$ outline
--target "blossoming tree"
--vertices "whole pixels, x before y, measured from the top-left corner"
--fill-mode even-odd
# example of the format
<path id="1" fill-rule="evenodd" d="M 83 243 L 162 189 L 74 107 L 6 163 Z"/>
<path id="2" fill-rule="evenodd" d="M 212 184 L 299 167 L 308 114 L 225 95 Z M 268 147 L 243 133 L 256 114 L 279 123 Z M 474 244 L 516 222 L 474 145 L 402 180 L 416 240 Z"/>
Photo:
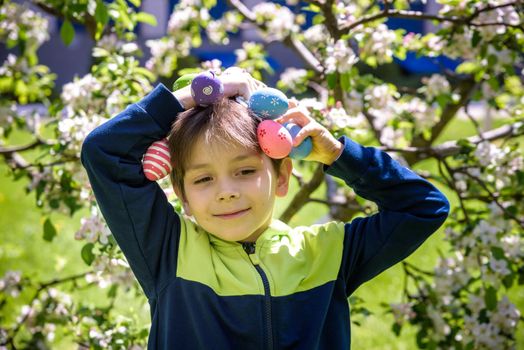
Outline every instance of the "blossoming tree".
<path id="1" fill-rule="evenodd" d="M 75 237 L 85 243 L 80 257 L 90 268 L 90 272 L 45 282 L 33 280 L 22 273 L 9 271 L 0 280 L 0 311 L 15 303 L 21 291 L 33 290 L 33 296 L 12 321 L 0 316 L 0 348 L 47 347 L 57 331 L 72 336 L 81 348 L 143 348 L 148 333 L 127 319 L 115 318 L 110 308 L 93 308 L 68 295 L 71 285 L 87 288 L 107 288 L 109 298 L 115 298 L 117 288 L 134 289 L 138 288 L 99 211 L 78 158 L 82 142 L 89 131 L 147 93 L 159 77 L 173 78 L 180 74 L 179 60 L 190 55 L 190 48 L 200 46 L 204 35 L 214 44 L 228 45 L 230 35 L 243 28 L 257 28 L 261 40 L 244 43 L 236 52 L 238 65 L 259 78 L 272 73 L 266 54 L 267 45 L 278 40 L 296 52 L 302 62 L 283 71 L 277 86 L 296 98 L 336 135 L 344 133 L 364 144 L 379 146 L 410 166 L 431 160 L 436 170 L 420 172 L 450 194 L 454 207 L 445 228 L 449 251 L 443 253 L 433 270 L 425 270 L 404 261 L 405 284 L 403 300 L 386 308 L 396 317 L 391 330 L 398 334 L 406 322 L 417 328 L 416 344 L 423 349 L 514 349 L 521 314 L 507 295 L 524 284 L 524 159 L 523 155 L 524 113 L 524 11 L 524 4 L 518 0 L 437 0 L 438 9 L 431 13 L 411 11 L 407 0 L 384 1 L 286 0 L 286 5 L 262 1 L 250 9 L 238 0 L 228 0 L 229 10 L 218 20 L 209 16 L 216 0 L 181 0 L 173 9 L 165 36 L 147 42 L 151 58 L 141 67 L 134 29 L 139 22 L 155 25 L 155 17 L 138 10 L 141 0 L 105 2 L 101 0 L 31 1 L 24 3 L 3 1 L 0 6 L 0 42 L 12 51 L 0 67 L 0 154 L 10 170 L 11 181 L 26 181 L 44 218 L 44 239 L 52 241 L 57 231 L 48 214 L 53 210 L 71 214 L 88 208 Z M 92 68 L 87 75 L 75 78 L 53 96 L 55 75 L 39 61 L 37 50 L 49 38 L 46 18 L 41 13 L 61 18 L 61 38 L 68 45 L 76 34 L 73 24 L 83 25 L 95 43 Z M 375 208 L 324 175 L 320 166 L 305 164 L 302 168 L 310 167 L 311 178 L 294 173 L 301 186 L 280 218 L 287 222 L 308 202 L 327 204 L 332 218 L 348 221 L 360 212 L 371 213 Z M 436 59 L 444 55 L 457 61 L 458 67 L 422 78 L 417 88 L 395 84 L 379 73 L 381 67 L 410 53 Z M 384 22 L 392 18 L 432 22 L 435 30 L 424 35 L 389 29 Z M 458 118 L 468 122 L 475 136 L 441 142 L 445 129 Z M 26 144 L 13 144 L 9 135 L 17 128 L 33 138 Z M 496 120 L 483 126 L 472 110 L 478 105 Z M 328 189 L 325 199 L 313 198 L 312 193 L 325 181 Z M 21 106 L 38 102 L 41 108 L 31 113 L 21 113 Z M 203 68 L 220 69 L 220 62 L 205 62 Z M 306 14 L 312 19 L 312 25 L 304 26 Z M 366 309 L 359 306 L 353 312 Z"/>

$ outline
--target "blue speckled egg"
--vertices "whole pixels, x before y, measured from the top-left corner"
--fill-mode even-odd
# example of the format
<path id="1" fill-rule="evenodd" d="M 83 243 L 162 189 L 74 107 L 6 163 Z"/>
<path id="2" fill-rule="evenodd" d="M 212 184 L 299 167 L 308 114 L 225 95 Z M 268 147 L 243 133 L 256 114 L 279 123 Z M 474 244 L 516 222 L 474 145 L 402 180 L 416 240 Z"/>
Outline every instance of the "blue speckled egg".
<path id="1" fill-rule="evenodd" d="M 288 109 L 288 100 L 286 96 L 280 91 L 276 89 L 272 88 L 264 88 L 254 92 L 250 97 L 248 105 L 249 105 L 249 108 L 259 116 L 265 119 L 274 119 L 284 114 Z"/>
<path id="2" fill-rule="evenodd" d="M 312 142 L 311 137 L 307 137 L 297 146 L 292 148 L 291 152 L 289 153 L 289 157 L 296 159 L 304 159 L 309 155 L 312 150 Z M 289 132 L 293 140 L 301 129 L 299 125 L 292 123 L 287 123 L 283 125 Z"/>

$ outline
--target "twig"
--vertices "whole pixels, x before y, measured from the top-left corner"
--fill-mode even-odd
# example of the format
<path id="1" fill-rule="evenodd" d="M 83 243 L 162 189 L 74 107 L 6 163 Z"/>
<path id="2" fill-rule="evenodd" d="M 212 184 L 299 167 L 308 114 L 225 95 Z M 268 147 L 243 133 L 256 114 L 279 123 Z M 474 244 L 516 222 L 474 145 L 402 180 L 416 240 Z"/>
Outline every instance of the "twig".
<path id="1" fill-rule="evenodd" d="M 448 141 L 439 145 L 430 147 L 414 147 L 412 146 L 403 148 L 385 147 L 376 147 L 387 152 L 396 152 L 406 154 L 412 154 L 420 158 L 427 155 L 436 157 L 437 158 L 443 158 L 454 155 L 459 153 L 461 149 L 457 141 Z M 517 123 L 507 125 L 467 138 L 466 140 L 473 144 L 477 144 L 483 141 L 492 141 L 507 137 L 516 137 L 524 135 L 524 128 L 522 122 L 515 122 Z"/>
<path id="2" fill-rule="evenodd" d="M 309 49 L 301 42 L 291 36 L 289 36 L 284 39 L 284 43 L 293 48 L 304 61 L 307 65 L 317 73 L 322 73 L 323 69 L 322 65 Z M 247 20 L 262 29 L 266 29 L 266 25 L 257 23 L 255 14 L 251 11 L 239 0 L 227 0 L 229 4 L 242 14 Z"/>
<path id="3" fill-rule="evenodd" d="M 298 212 L 309 199 L 310 195 L 320 186 L 324 177 L 323 164 L 318 164 L 316 169 L 313 174 L 312 178 L 298 191 L 282 215 L 280 216 L 280 220 L 286 223 Z"/>
<path id="4" fill-rule="evenodd" d="M 42 283 L 38 286 L 29 305 L 31 305 L 30 308 L 31 310 L 35 301 L 38 297 L 40 293 L 46 289 L 55 285 L 69 282 L 74 281 L 81 278 L 83 278 L 90 272 L 86 272 L 79 274 L 70 276 L 60 279 L 56 278 L 48 282 Z M 13 330 L 13 332 L 5 342 L 8 343 L 14 344 L 14 339 L 31 312 L 30 310 L 20 319 Z"/>
<path id="5" fill-rule="evenodd" d="M 397 10 L 392 10 L 386 7 L 380 12 L 372 15 L 366 16 L 355 22 L 343 26 L 338 30 L 342 33 L 348 33 L 353 29 L 363 24 L 385 18 L 398 18 L 418 20 L 432 20 L 440 22 L 449 22 L 457 24 L 467 24 L 475 26 L 481 26 L 477 23 L 473 23 L 473 21 L 480 13 L 493 10 L 498 8 L 516 5 L 520 2 L 518 1 L 492 6 L 489 5 L 476 11 L 471 15 L 466 17 L 454 16 L 446 16 L 427 14 L 419 11 Z M 522 29 L 522 26 L 516 25 L 507 25 L 521 29 Z M 491 26 L 495 24 L 487 24 Z"/>
<path id="6" fill-rule="evenodd" d="M 523 228 L 524 228 L 524 220 L 520 219 L 510 212 L 498 201 L 499 197 L 499 196 L 494 194 L 488 187 L 484 182 L 483 180 L 473 175 L 468 172 L 460 172 L 471 178 L 475 180 L 488 195 L 491 199 L 503 213 L 513 220 Z"/>

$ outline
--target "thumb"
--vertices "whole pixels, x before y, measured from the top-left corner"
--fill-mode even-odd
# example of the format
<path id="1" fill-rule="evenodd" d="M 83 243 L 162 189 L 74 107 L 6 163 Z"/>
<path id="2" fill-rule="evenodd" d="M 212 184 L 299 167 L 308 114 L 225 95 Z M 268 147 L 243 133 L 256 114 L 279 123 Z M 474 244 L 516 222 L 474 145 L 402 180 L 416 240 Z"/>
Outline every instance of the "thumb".
<path id="1" fill-rule="evenodd" d="M 288 109 L 290 109 L 294 108 L 298 106 L 298 100 L 294 99 L 296 98 L 292 98 L 288 100 Z"/>

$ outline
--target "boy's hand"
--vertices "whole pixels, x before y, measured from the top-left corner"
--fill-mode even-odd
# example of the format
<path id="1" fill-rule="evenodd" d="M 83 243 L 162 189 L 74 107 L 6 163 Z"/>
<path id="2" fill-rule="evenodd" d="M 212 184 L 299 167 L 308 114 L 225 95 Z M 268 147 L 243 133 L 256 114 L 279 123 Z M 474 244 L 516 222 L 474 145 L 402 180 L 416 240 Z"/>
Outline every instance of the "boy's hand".
<path id="1" fill-rule="evenodd" d="M 298 106 L 294 101 L 290 101 L 288 111 L 283 115 L 275 120 L 283 124 L 289 122 L 295 123 L 302 128 L 296 136 L 294 140 L 294 146 L 299 145 L 306 137 L 311 136 L 313 147 L 311 152 L 305 160 L 312 160 L 320 162 L 327 165 L 331 165 L 340 155 L 343 149 L 343 145 L 324 127 L 311 117 L 309 112 L 306 108 Z"/>
<path id="2" fill-rule="evenodd" d="M 227 69 L 218 77 L 222 82 L 224 86 L 224 96 L 227 97 L 241 96 L 247 101 L 248 101 L 252 93 L 261 88 L 267 86 L 260 81 L 259 81 L 252 77 L 250 73 L 245 70 L 234 66 Z"/>
<path id="3" fill-rule="evenodd" d="M 230 67 L 217 77 L 222 81 L 224 88 L 224 97 L 242 96 L 247 102 L 253 92 L 267 85 L 255 79 L 246 71 L 237 67 Z M 191 95 L 191 88 L 190 85 L 173 92 L 173 93 L 178 100 L 186 110 L 195 107 L 196 104 Z"/>

